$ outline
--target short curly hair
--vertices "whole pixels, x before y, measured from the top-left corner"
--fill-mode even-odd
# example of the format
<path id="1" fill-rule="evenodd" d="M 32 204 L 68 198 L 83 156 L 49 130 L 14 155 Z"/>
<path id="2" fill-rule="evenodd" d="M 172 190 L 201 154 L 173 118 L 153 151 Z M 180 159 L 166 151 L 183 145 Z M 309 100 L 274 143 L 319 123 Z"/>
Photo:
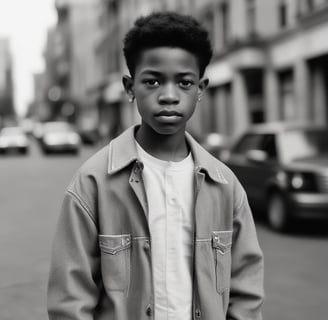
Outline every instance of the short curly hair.
<path id="1" fill-rule="evenodd" d="M 188 15 L 183 15 L 172 12 L 161 12 L 159 13 L 153 13 L 147 16 L 138 18 L 135 22 L 134 25 L 126 35 L 123 42 L 124 46 L 123 50 L 127 66 L 132 77 L 134 76 L 136 66 L 143 50 L 151 48 L 166 46 L 167 47 L 175 47 L 184 49 L 190 52 L 196 56 L 201 78 L 204 74 L 205 70 L 211 59 L 212 55 L 212 48 L 207 30 L 194 18 Z"/>

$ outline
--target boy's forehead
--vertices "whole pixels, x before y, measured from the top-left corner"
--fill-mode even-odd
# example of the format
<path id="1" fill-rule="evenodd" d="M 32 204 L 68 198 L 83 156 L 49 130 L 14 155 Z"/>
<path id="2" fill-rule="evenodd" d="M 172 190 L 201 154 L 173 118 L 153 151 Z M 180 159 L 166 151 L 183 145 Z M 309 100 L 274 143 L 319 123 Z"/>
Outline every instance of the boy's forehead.
<path id="1" fill-rule="evenodd" d="M 149 48 L 145 49 L 141 52 L 135 69 L 139 72 L 146 72 L 149 70 L 155 70 L 159 69 L 164 71 L 171 67 L 180 72 L 185 72 L 199 74 L 199 69 L 196 56 L 191 52 L 181 48 L 175 47 L 158 47 L 154 48 Z"/>

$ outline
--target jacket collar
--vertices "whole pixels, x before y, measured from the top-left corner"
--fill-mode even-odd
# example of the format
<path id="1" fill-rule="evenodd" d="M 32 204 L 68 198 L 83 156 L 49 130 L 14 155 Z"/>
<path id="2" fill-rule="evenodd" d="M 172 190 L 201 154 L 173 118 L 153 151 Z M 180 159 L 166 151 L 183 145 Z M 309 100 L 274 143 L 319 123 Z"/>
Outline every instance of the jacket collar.
<path id="1" fill-rule="evenodd" d="M 109 145 L 108 170 L 108 174 L 111 175 L 121 170 L 134 162 L 141 162 L 138 156 L 136 145 L 135 146 L 134 134 L 138 126 L 132 126 L 125 131 L 119 136 L 111 141 Z M 213 181 L 224 184 L 228 184 L 221 171 L 220 166 L 220 162 L 213 160 L 213 156 L 211 155 L 198 144 L 190 134 L 186 133 L 186 139 L 190 147 L 197 171 L 201 171 L 207 174 Z"/>

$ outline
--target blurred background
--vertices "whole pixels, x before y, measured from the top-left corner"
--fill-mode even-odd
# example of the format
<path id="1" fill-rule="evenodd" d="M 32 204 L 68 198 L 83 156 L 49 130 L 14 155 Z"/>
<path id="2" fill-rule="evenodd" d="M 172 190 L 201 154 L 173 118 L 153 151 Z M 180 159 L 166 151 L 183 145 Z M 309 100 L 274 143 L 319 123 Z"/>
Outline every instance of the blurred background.
<path id="1" fill-rule="evenodd" d="M 46 319 L 46 290 L 51 244 L 64 191 L 76 169 L 89 157 L 125 129 L 140 120 L 135 105 L 129 103 L 123 92 L 121 77 L 127 71 L 122 53 L 122 38 L 138 16 L 161 10 L 168 10 L 191 14 L 203 22 L 210 34 L 215 54 L 207 70 L 210 85 L 205 96 L 190 122 L 189 130 L 206 149 L 231 167 L 245 187 L 254 213 L 260 243 L 264 252 L 266 301 L 264 307 L 264 320 L 290 320 L 327 320 L 328 255 L 328 0 L 52 0 L 10 1 L 0 0 L 0 264 L 0 320 L 30 319 L 37 320 Z"/>

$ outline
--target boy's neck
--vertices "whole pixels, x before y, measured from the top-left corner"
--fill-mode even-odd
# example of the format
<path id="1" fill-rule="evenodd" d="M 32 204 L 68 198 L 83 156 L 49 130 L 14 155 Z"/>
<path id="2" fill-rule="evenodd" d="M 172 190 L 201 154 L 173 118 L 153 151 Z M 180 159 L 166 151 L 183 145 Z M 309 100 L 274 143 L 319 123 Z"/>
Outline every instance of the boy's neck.
<path id="1" fill-rule="evenodd" d="M 146 125 L 141 125 L 141 127 L 137 130 L 136 135 L 136 139 L 139 144 L 146 152 L 159 159 L 166 161 L 180 161 L 184 159 L 188 156 L 189 150 L 185 138 L 185 129 L 181 130 L 173 135 L 163 135 L 156 132 Z"/>

